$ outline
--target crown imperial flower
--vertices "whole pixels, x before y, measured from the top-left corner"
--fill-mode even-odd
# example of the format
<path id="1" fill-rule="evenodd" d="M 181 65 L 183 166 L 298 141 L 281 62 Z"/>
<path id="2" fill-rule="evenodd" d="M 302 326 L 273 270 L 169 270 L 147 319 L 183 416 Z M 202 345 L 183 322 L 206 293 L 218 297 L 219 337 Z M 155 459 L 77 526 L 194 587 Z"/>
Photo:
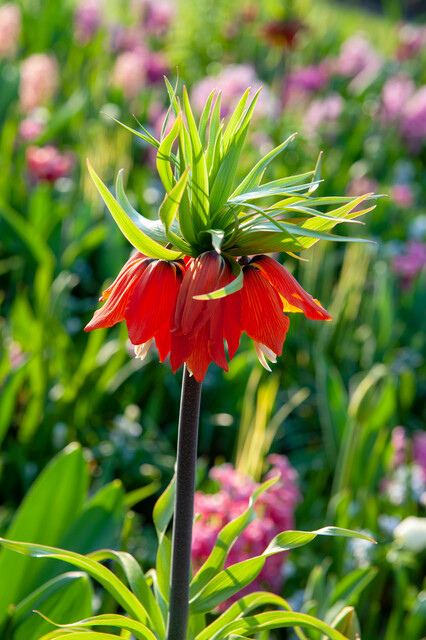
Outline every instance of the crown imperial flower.
<path id="1" fill-rule="evenodd" d="M 87 331 L 125 321 L 137 357 L 144 358 L 154 339 L 162 362 L 168 355 L 174 372 L 184 363 L 198 382 L 202 382 L 211 361 L 225 370 L 237 351 L 243 332 L 253 340 L 260 362 L 270 371 L 267 360 L 274 362 L 281 353 L 290 322 L 287 313 L 301 312 L 311 320 L 329 320 L 330 316 L 317 300 L 313 299 L 281 264 L 266 254 L 273 252 L 287 252 L 290 256 L 307 248 L 320 239 L 364 241 L 326 233 L 339 222 L 350 221 L 373 208 L 360 209 L 360 205 L 373 194 L 366 194 L 357 198 L 320 198 L 312 196 L 320 181 L 320 157 L 313 171 L 264 183 L 262 177 L 270 162 L 294 139 L 293 135 L 261 159 L 235 189 L 234 180 L 243 144 L 258 95 L 248 104 L 249 89 L 244 94 L 225 127 L 220 117 L 221 95 L 214 90 L 209 95 L 197 126 L 185 88 L 182 108 L 171 85 L 166 80 L 175 119 L 169 131 L 166 118 L 159 141 L 142 127 L 139 131 L 128 129 L 157 149 L 157 168 L 166 192 L 159 210 L 159 220 L 153 221 L 140 214 L 130 205 L 123 188 L 122 172 L 118 174 L 115 199 L 89 164 L 89 171 L 99 191 L 120 229 L 137 251 L 128 261 L 112 284 L 102 295 L 103 304 L 86 327 Z M 316 207 L 336 203 L 341 206 L 325 213 Z"/>

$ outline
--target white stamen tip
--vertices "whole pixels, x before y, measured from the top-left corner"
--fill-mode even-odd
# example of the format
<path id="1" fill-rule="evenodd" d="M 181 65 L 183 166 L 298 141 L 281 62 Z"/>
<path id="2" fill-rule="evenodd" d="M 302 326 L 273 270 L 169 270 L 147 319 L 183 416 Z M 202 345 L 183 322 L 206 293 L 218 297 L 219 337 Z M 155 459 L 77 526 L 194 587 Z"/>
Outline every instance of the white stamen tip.
<path id="1" fill-rule="evenodd" d="M 276 363 L 276 354 L 269 348 L 265 344 L 255 342 L 255 350 L 260 363 L 266 370 L 270 372 L 272 371 L 266 359 L 266 358 L 273 363 Z"/>
<path id="2" fill-rule="evenodd" d="M 135 356 L 138 359 L 144 360 L 147 354 L 152 342 L 152 337 L 151 339 L 144 343 L 137 345 L 134 346 Z"/>

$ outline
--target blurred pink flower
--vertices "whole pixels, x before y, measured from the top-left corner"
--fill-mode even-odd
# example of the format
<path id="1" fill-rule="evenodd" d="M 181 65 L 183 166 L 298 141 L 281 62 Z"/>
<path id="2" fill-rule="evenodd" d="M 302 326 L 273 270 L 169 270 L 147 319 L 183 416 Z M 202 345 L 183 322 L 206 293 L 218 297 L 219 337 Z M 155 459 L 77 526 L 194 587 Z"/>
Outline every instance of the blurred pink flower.
<path id="1" fill-rule="evenodd" d="M 87 44 L 97 32 L 102 22 L 103 6 L 103 0 L 80 0 L 77 6 L 74 16 L 74 36 L 77 42 L 83 45 Z"/>
<path id="2" fill-rule="evenodd" d="M 206 77 L 193 86 L 191 93 L 191 102 L 196 112 L 201 113 L 208 96 L 213 89 L 217 88 L 222 92 L 221 113 L 222 117 L 229 115 L 235 107 L 239 99 L 248 87 L 251 87 L 251 95 L 253 95 L 262 85 L 257 77 L 254 68 L 248 64 L 241 65 L 235 64 L 223 68 L 221 72 L 216 76 L 210 76 Z M 256 105 L 255 113 L 258 117 L 271 116 L 276 112 L 277 101 L 267 86 L 263 86 Z"/>
<path id="3" fill-rule="evenodd" d="M 347 186 L 346 194 L 350 196 L 359 196 L 368 193 L 372 193 L 377 191 L 378 184 L 376 180 L 364 175 L 360 175 L 353 178 Z"/>
<path id="4" fill-rule="evenodd" d="M 112 75 L 112 84 L 122 90 L 126 99 L 132 99 L 140 92 L 145 85 L 146 77 L 145 63 L 146 59 L 146 52 L 142 49 L 137 49 L 130 51 L 126 51 L 118 55 L 114 67 Z"/>
<path id="5" fill-rule="evenodd" d="M 407 101 L 415 92 L 415 85 L 413 80 L 408 74 L 400 73 L 391 76 L 387 79 L 384 85 L 381 98 L 382 104 L 382 109 L 380 115 L 381 119 L 385 122 L 394 121 L 402 117 Z"/>
<path id="6" fill-rule="evenodd" d="M 322 127 L 326 125 L 330 130 L 330 125 L 333 126 L 343 110 L 344 102 L 343 97 L 336 93 L 330 93 L 324 97 L 315 99 L 311 102 L 304 116 L 304 128 L 308 134 L 313 135 Z"/>
<path id="7" fill-rule="evenodd" d="M 412 439 L 412 454 L 413 462 L 419 466 L 422 470 L 422 474 L 425 482 L 426 482 L 426 431 L 421 431 L 419 430 L 414 432 Z"/>
<path id="8" fill-rule="evenodd" d="M 391 199 L 400 207 L 409 208 L 413 206 L 414 200 L 414 194 L 412 189 L 410 185 L 406 184 L 396 184 L 391 187 L 389 191 Z"/>
<path id="9" fill-rule="evenodd" d="M 338 57 L 334 63 L 334 70 L 339 75 L 352 78 L 349 88 L 355 92 L 363 91 L 377 76 L 383 66 L 383 59 L 366 39 L 362 35 L 358 34 L 351 37 L 343 43 Z"/>
<path id="10" fill-rule="evenodd" d="M 6 3 L 0 7 L 0 57 L 12 57 L 16 52 L 18 48 L 21 29 L 21 12 L 19 7 L 12 3 Z"/>
<path id="11" fill-rule="evenodd" d="M 52 98 L 58 86 L 58 65 L 56 60 L 53 55 L 41 54 L 34 54 L 24 60 L 21 64 L 19 93 L 21 110 L 26 113 L 39 106 L 47 104 Z"/>
<path id="12" fill-rule="evenodd" d="M 324 63 L 296 68 L 285 78 L 284 85 L 284 103 L 292 102 L 296 102 L 312 94 L 325 88 L 329 81 L 328 66 Z"/>
<path id="13" fill-rule="evenodd" d="M 53 182 L 60 178 L 67 176 L 70 172 L 73 164 L 73 156 L 69 153 L 60 153 L 57 148 L 52 145 L 47 145 L 43 147 L 31 146 L 26 149 L 26 161 L 28 171 L 31 177 L 37 181 L 42 181 Z"/>
<path id="14" fill-rule="evenodd" d="M 18 369 L 26 360 L 26 356 L 23 351 L 22 346 L 19 342 L 15 341 L 11 341 L 8 346 L 8 357 L 11 368 L 14 370 Z"/>
<path id="15" fill-rule="evenodd" d="M 227 567 L 244 560 L 261 554 L 275 535 L 294 527 L 294 510 L 301 498 L 297 485 L 297 474 L 284 456 L 270 455 L 267 461 L 273 466 L 264 479 L 279 476 L 278 481 L 260 496 L 256 504 L 258 518 L 250 524 L 230 550 L 225 566 Z M 210 553 L 215 543 L 220 529 L 233 519 L 239 516 L 248 506 L 250 497 L 259 485 L 252 479 L 236 471 L 231 464 L 215 467 L 210 471 L 210 477 L 216 480 L 220 488 L 216 494 L 206 494 L 201 491 L 195 492 L 195 513 L 199 515 L 194 525 L 192 553 L 192 559 L 195 571 L 199 569 Z M 283 570 L 286 555 L 282 554 L 266 560 L 264 567 L 259 575 L 251 585 L 238 594 L 251 592 L 265 587 L 275 592 L 279 592 L 284 581 Z"/>
<path id="16" fill-rule="evenodd" d="M 392 461 L 392 465 L 394 469 L 403 465 L 407 464 L 408 442 L 405 430 L 403 426 L 397 426 L 392 430 L 391 439 L 391 444 L 393 452 Z"/>
<path id="17" fill-rule="evenodd" d="M 406 103 L 402 116 L 401 130 L 402 134 L 411 145 L 412 150 L 418 151 L 426 140 L 426 84 L 411 96 Z"/>
<path id="18" fill-rule="evenodd" d="M 35 117 L 29 116 L 21 121 L 19 125 L 18 132 L 19 137 L 22 142 L 30 142 L 34 140 L 40 136 L 43 131 L 45 127 L 45 122 Z"/>
<path id="19" fill-rule="evenodd" d="M 403 61 L 414 58 L 426 48 L 426 26 L 422 25 L 408 24 L 408 23 L 401 26 L 398 34 L 400 43 L 397 50 L 397 57 Z"/>
<path id="20" fill-rule="evenodd" d="M 405 244 L 403 255 L 395 256 L 392 262 L 392 268 L 395 273 L 401 276 L 403 287 L 408 288 L 418 273 L 426 267 L 426 242 L 410 241 Z"/>
<path id="21" fill-rule="evenodd" d="M 133 0 L 131 4 L 131 8 L 136 16 L 136 19 L 140 21 L 147 35 L 159 38 L 163 37 L 169 29 L 172 23 L 176 13 L 176 8 L 173 2 L 169 0 Z"/>

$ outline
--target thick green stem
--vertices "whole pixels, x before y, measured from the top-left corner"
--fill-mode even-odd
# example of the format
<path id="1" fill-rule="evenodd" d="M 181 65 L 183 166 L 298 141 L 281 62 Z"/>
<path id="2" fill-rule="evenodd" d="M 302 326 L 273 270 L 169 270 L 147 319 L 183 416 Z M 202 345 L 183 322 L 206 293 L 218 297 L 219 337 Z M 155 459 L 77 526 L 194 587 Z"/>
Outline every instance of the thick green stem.
<path id="1" fill-rule="evenodd" d="M 176 474 L 176 489 L 172 544 L 171 579 L 168 623 L 167 628 L 167 640 L 186 640 L 189 611 L 189 588 L 195 483 L 197 452 L 197 443 L 201 390 L 201 383 L 197 382 L 194 377 L 190 376 L 185 365 L 182 388 L 179 423 Z"/>

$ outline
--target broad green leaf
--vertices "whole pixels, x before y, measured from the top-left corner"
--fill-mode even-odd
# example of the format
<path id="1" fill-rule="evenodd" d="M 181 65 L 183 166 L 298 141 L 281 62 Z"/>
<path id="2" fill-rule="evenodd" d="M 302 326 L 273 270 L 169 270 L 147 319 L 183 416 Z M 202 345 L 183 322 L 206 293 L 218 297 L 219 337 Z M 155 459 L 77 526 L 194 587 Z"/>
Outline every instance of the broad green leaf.
<path id="1" fill-rule="evenodd" d="M 66 622 L 73 622 L 92 614 L 93 589 L 88 576 L 80 572 L 70 572 L 54 579 L 32 593 L 28 598 L 17 605 L 13 612 L 12 624 L 13 628 L 13 640 L 38 640 L 44 634 L 52 629 L 52 625 L 34 611 L 39 609 L 45 616 Z"/>
<path id="2" fill-rule="evenodd" d="M 258 186 L 266 169 L 274 158 L 280 153 L 293 141 L 297 134 L 294 133 L 276 148 L 271 151 L 260 160 L 238 186 L 232 194 L 230 198 L 231 199 Z"/>
<path id="3" fill-rule="evenodd" d="M 232 634 L 238 634 L 243 633 L 251 636 L 268 629 L 284 628 L 289 627 L 303 627 L 320 631 L 332 640 L 347 640 L 341 633 L 320 620 L 306 614 L 284 611 L 271 611 L 240 619 L 227 625 L 208 640 L 224 640 Z"/>
<path id="4" fill-rule="evenodd" d="M 204 237 L 210 237 L 211 242 L 214 250 L 220 255 L 222 252 L 222 245 L 224 240 L 225 234 L 223 230 L 219 229 L 208 229 L 210 230 L 200 232 L 199 236 L 200 240 Z"/>
<path id="5" fill-rule="evenodd" d="M 166 195 L 159 209 L 159 216 L 164 225 L 167 234 L 171 225 L 177 214 L 181 200 L 186 188 L 188 179 L 189 167 L 188 167 L 174 186 Z"/>
<path id="6" fill-rule="evenodd" d="M 142 623 L 122 615 L 114 614 L 103 614 L 95 616 L 91 616 L 70 624 L 56 624 L 55 621 L 49 620 L 49 622 L 61 628 L 61 630 L 72 630 L 76 628 L 82 628 L 96 626 L 102 626 L 106 627 L 110 626 L 129 631 L 135 635 L 138 640 L 158 640 L 154 633 Z M 112 637 L 117 638 L 117 636 Z"/>
<path id="7" fill-rule="evenodd" d="M 375 542 L 369 536 L 349 530 L 336 527 L 326 527 L 312 532 L 296 531 L 286 531 L 276 536 L 261 555 L 235 564 L 223 570 L 214 576 L 200 592 L 190 601 L 191 609 L 194 613 L 202 613 L 208 611 L 217 606 L 222 602 L 233 595 L 252 582 L 262 569 L 266 558 L 277 553 L 302 546 L 310 542 L 319 535 L 355 538 Z"/>
<path id="8" fill-rule="evenodd" d="M 206 161 L 198 132 L 190 105 L 186 89 L 184 86 L 183 91 L 183 96 L 184 110 L 187 122 L 192 151 L 191 174 L 191 187 L 192 193 L 191 212 L 194 228 L 198 232 L 209 227 L 210 216 L 209 215 L 209 182 Z"/>
<path id="9" fill-rule="evenodd" d="M 260 89 L 254 97 L 249 107 L 241 120 L 237 130 L 232 137 L 232 143 L 224 151 L 224 155 L 220 159 L 220 166 L 212 186 L 210 199 L 211 215 L 212 222 L 216 227 L 223 228 L 222 220 L 218 218 L 216 219 L 214 214 L 218 211 L 229 198 L 246 136 L 256 102 L 257 101 Z"/>
<path id="10" fill-rule="evenodd" d="M 87 465 L 80 446 L 75 444 L 69 446 L 51 461 L 33 484 L 23 501 L 6 533 L 9 537 L 21 540 L 36 540 L 46 544 L 57 544 L 74 519 L 81 513 L 89 481 Z M 3 548 L 0 554 L 0 576 L 7 576 L 7 580 L 0 580 L 0 618 L 4 616 L 9 605 L 20 601 L 40 585 L 39 578 L 44 562 L 37 563 L 25 557 L 21 557 Z"/>
<path id="11" fill-rule="evenodd" d="M 172 260 L 180 257 L 180 253 L 166 248 L 159 244 L 137 227 L 135 223 L 127 214 L 112 195 L 104 184 L 97 175 L 91 166 L 89 161 L 87 161 L 90 174 L 98 190 L 110 212 L 123 234 L 134 247 L 145 255 L 155 258 Z"/>
<path id="12" fill-rule="evenodd" d="M 282 597 L 272 593 L 266 592 L 254 592 L 241 598 L 235 602 L 223 613 L 202 631 L 197 635 L 195 640 L 209 640 L 229 624 L 239 619 L 247 616 L 250 612 L 259 607 L 270 606 L 274 606 L 287 611 L 291 612 L 292 610 L 288 603 Z M 305 636 L 298 629 L 297 634 L 303 640 L 305 640 Z"/>
<path id="13" fill-rule="evenodd" d="M 179 130 L 182 123 L 182 117 L 180 113 L 176 119 L 170 132 L 165 136 L 160 145 L 157 154 L 156 164 L 158 173 L 167 193 L 173 189 L 175 182 L 170 164 L 170 157 L 172 146 L 179 134 Z"/>
<path id="14" fill-rule="evenodd" d="M 158 537 L 163 534 L 164 534 L 172 518 L 174 510 L 175 490 L 176 480 L 174 475 L 172 480 L 157 501 L 154 507 L 153 514 L 153 519 L 156 529 Z"/>
<path id="15" fill-rule="evenodd" d="M 232 266 L 234 270 L 239 269 L 238 274 L 235 279 L 231 281 L 228 285 L 216 290 L 205 294 L 194 296 L 194 299 L 199 300 L 211 300 L 223 298 L 236 292 L 243 288 L 244 281 L 243 276 L 243 271 L 239 264 L 232 261 Z"/>
<path id="16" fill-rule="evenodd" d="M 276 482 L 276 477 L 261 484 L 251 496 L 248 507 L 242 514 L 232 521 L 226 524 L 219 533 L 215 544 L 209 556 L 192 580 L 190 587 L 190 599 L 194 598 L 206 585 L 211 579 L 223 569 L 227 557 L 234 543 L 247 527 L 257 517 L 255 509 L 256 502 L 260 496 Z"/>
<path id="17" fill-rule="evenodd" d="M 190 246 L 197 246 L 197 237 L 192 223 L 191 212 L 190 204 L 188 194 L 188 188 L 183 194 L 180 204 L 178 213 L 179 219 L 179 227 L 182 235 L 186 242 L 188 242 Z"/>
<path id="18" fill-rule="evenodd" d="M 130 588 L 137 598 L 143 603 L 151 621 L 150 628 L 155 629 L 158 634 L 163 638 L 165 634 L 165 627 L 161 612 L 157 603 L 140 566 L 134 557 L 130 553 L 113 551 L 108 549 L 99 551 L 91 554 L 90 558 L 96 561 L 101 562 L 105 560 L 112 560 L 117 562 L 124 572 Z"/>
<path id="19" fill-rule="evenodd" d="M 128 216 L 141 231 L 157 242 L 166 244 L 167 240 L 164 228 L 160 220 L 150 220 L 135 210 L 130 203 L 125 193 L 123 183 L 123 170 L 121 169 L 118 173 L 116 183 L 116 195 L 118 204 L 119 204 Z"/>
<path id="20" fill-rule="evenodd" d="M 86 572 L 93 578 L 99 582 L 132 617 L 145 624 L 149 621 L 149 617 L 145 609 L 136 597 L 110 570 L 86 556 L 57 548 L 43 545 L 20 542 L 0 538 L 0 544 L 9 549 L 23 554 L 27 556 L 31 556 L 39 558 L 53 558 L 67 562 Z"/>

